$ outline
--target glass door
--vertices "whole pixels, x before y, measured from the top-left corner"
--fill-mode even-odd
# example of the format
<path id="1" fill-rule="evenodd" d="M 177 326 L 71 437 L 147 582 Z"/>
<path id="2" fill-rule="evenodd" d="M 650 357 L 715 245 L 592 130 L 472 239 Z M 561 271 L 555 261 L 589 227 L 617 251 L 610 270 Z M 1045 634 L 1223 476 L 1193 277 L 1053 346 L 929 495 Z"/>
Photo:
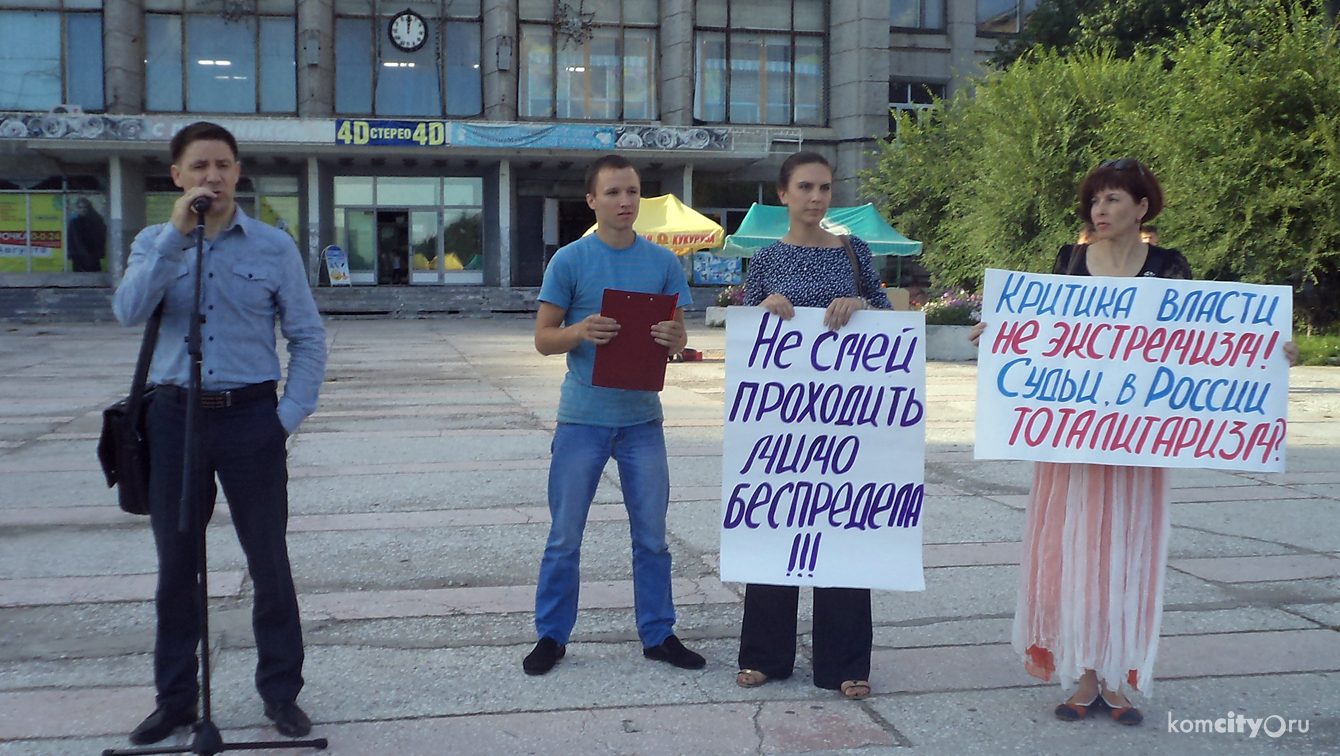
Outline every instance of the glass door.
<path id="1" fill-rule="evenodd" d="M 344 249 L 348 257 L 351 283 L 357 285 L 368 285 L 377 283 L 377 268 L 376 212 L 371 209 L 349 208 L 336 208 L 334 212 L 337 245 Z"/>
<path id="2" fill-rule="evenodd" d="M 410 282 L 414 284 L 441 284 L 442 256 L 441 252 L 440 211 L 425 211 L 415 210 L 409 212 L 409 224 L 412 276 Z"/>
<path id="3" fill-rule="evenodd" d="M 379 209 L 376 215 L 377 221 L 377 275 L 376 280 L 379 285 L 404 285 L 409 283 L 410 273 L 410 253 L 408 219 L 409 211 Z"/>

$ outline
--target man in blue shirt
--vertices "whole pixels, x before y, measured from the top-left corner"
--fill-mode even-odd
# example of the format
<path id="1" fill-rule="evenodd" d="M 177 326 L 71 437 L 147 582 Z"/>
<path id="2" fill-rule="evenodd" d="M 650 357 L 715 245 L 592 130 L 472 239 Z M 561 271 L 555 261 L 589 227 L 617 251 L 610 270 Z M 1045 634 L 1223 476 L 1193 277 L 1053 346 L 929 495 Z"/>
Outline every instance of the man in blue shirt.
<path id="1" fill-rule="evenodd" d="M 599 313 L 605 288 L 678 295 L 674 319 L 654 324 L 649 335 L 673 354 L 682 350 L 687 341 L 682 308 L 692 300 L 680 263 L 672 252 L 642 238 L 633 229 L 640 202 L 640 177 L 630 162 L 618 155 L 607 155 L 593 162 L 586 174 L 587 202 L 597 217 L 597 231 L 557 251 L 548 266 L 541 289 L 535 334 L 536 350 L 545 355 L 566 353 L 568 370 L 562 386 L 547 491 L 553 521 L 541 565 L 536 598 L 536 625 L 539 642 L 523 662 L 524 671 L 532 676 L 547 673 L 564 654 L 578 609 L 580 547 L 588 511 L 608 459 L 616 459 L 632 537 L 635 614 L 644 656 L 690 670 L 705 667 L 705 658 L 685 648 L 673 633 L 675 618 L 671 587 L 671 558 L 666 541 L 669 474 L 658 393 L 592 386 L 596 346 L 611 341 L 621 330 L 618 322 Z"/>
<path id="2" fill-rule="evenodd" d="M 235 137 L 218 125 L 199 121 L 184 128 L 172 139 L 172 178 L 184 193 L 174 204 L 169 222 L 145 228 L 134 240 L 125 276 L 114 297 L 114 313 L 123 325 L 144 324 L 161 300 L 165 309 L 148 379 L 154 387 L 146 421 L 150 453 L 150 515 L 159 561 L 155 655 L 156 708 L 129 737 L 137 746 L 157 742 L 197 719 L 199 619 L 197 596 L 198 521 L 179 527 L 187 391 L 190 363 L 185 336 L 194 313 L 195 215 L 190 206 L 197 198 L 208 197 L 202 277 L 202 395 L 198 442 L 204 520 L 212 515 L 218 481 L 224 491 L 255 589 L 253 627 L 259 653 L 255 681 L 267 714 L 282 735 L 298 738 L 311 732 L 311 722 L 295 702 L 302 685 L 303 647 L 297 601 L 286 548 L 287 500 L 286 438 L 315 410 L 326 363 L 325 330 L 311 293 L 301 255 L 289 234 L 248 217 L 233 201 L 240 172 Z M 290 356 L 283 398 L 277 398 L 276 386 L 281 374 L 273 327 L 278 318 Z"/>

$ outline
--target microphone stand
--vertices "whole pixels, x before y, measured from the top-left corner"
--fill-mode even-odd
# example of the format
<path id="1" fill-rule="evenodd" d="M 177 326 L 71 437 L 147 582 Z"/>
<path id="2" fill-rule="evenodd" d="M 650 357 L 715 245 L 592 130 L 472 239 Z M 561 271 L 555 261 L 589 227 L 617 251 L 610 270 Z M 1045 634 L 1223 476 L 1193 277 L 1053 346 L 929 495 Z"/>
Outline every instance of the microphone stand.
<path id="1" fill-rule="evenodd" d="M 190 362 L 181 497 L 179 516 L 179 531 L 185 533 L 194 527 L 198 551 L 197 578 L 197 604 L 200 632 L 200 719 L 193 727 L 194 735 L 189 745 L 159 746 L 130 749 L 105 749 L 101 756 L 131 756 L 186 753 L 210 756 L 226 751 L 271 750 L 298 748 L 324 749 L 329 745 L 326 738 L 303 740 L 265 741 L 226 743 L 212 718 L 206 541 L 206 520 L 201 492 L 205 486 L 200 478 L 199 460 L 202 369 L 202 348 L 201 325 L 206 319 L 201 310 L 203 251 L 206 214 L 211 203 L 208 197 L 199 197 L 191 205 L 198 221 L 194 233 L 196 244 L 196 262 L 194 274 L 194 305 L 189 324 L 187 342 Z"/>

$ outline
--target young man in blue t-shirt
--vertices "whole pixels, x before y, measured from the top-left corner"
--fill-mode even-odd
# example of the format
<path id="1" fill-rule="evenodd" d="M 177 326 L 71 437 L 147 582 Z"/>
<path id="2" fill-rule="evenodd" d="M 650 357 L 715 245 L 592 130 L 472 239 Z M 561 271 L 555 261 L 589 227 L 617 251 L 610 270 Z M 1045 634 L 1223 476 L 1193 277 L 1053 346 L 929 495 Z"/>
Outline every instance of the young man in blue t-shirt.
<path id="1" fill-rule="evenodd" d="M 608 459 L 615 458 L 631 528 L 636 622 L 645 657 L 688 669 L 704 668 L 705 658 L 685 648 L 672 632 L 675 618 L 671 587 L 671 558 L 666 541 L 669 474 L 658 393 L 592 386 L 595 346 L 609 342 L 620 332 L 619 323 L 599 313 L 605 288 L 678 295 L 674 319 L 654 324 L 650 336 L 673 354 L 682 350 L 687 340 L 682 309 L 692 300 L 680 263 L 672 252 L 641 237 L 632 229 L 639 210 L 640 178 L 632 164 L 621 156 L 607 155 L 593 162 L 586 174 L 587 202 L 596 214 L 597 231 L 557 251 L 547 268 L 540 294 L 535 334 L 536 350 L 545 355 L 566 353 L 568 370 L 562 386 L 548 484 L 552 523 L 540 570 L 536 599 L 536 626 L 540 641 L 523 662 L 524 671 L 532 675 L 546 674 L 564 654 L 578 609 L 580 547 L 588 511 Z"/>

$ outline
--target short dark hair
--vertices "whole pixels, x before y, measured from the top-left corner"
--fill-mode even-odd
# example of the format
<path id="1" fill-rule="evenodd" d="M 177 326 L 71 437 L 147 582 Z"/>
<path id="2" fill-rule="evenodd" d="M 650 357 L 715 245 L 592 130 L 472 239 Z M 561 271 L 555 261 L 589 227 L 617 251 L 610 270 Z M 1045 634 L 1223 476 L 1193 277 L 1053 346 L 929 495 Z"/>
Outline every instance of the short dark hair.
<path id="1" fill-rule="evenodd" d="M 204 121 L 200 121 L 188 125 L 180 130 L 172 139 L 170 145 L 173 164 L 178 162 L 182 154 L 190 144 L 199 141 L 219 141 L 228 145 L 236 161 L 238 154 L 238 147 L 235 138 L 226 128 L 214 123 Z"/>
<path id="2" fill-rule="evenodd" d="M 1164 200 L 1161 184 L 1151 171 L 1135 159 L 1122 159 L 1105 162 L 1090 172 L 1083 181 L 1080 190 L 1078 215 L 1086 223 L 1092 223 L 1091 206 L 1094 197 L 1101 191 L 1115 189 L 1126 191 L 1136 203 L 1146 198 L 1149 202 L 1148 211 L 1140 221 L 1145 224 L 1152 220 L 1163 210 Z"/>
<path id="3" fill-rule="evenodd" d="M 585 178 L 586 194 L 595 194 L 598 175 L 603 170 L 620 170 L 631 168 L 637 173 L 636 167 L 625 157 L 615 154 L 607 154 L 597 159 L 591 163 L 586 172 Z"/>
<path id="4" fill-rule="evenodd" d="M 782 191 L 788 188 L 790 179 L 794 171 L 799 167 L 810 164 L 822 164 L 832 172 L 832 165 L 823 155 L 812 151 L 802 151 L 793 154 L 786 158 L 780 167 L 777 188 Z"/>

